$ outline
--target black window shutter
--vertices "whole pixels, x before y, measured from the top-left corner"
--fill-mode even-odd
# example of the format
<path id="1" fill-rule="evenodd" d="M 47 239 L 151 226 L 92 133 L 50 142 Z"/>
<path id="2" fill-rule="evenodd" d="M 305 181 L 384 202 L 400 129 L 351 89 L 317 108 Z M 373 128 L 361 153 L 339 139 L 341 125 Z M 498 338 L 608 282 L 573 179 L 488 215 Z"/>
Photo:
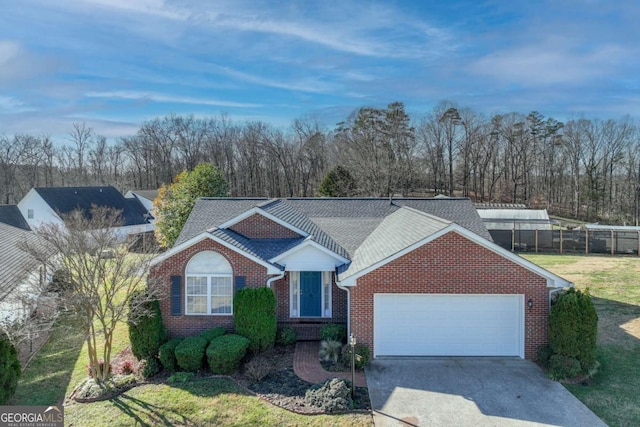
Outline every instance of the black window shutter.
<path id="1" fill-rule="evenodd" d="M 244 276 L 235 276 L 235 290 L 236 292 L 244 288 L 246 283 L 246 277 Z"/>
<path id="2" fill-rule="evenodd" d="M 181 298 L 182 290 L 182 276 L 171 276 L 171 316 L 180 316 L 182 312 L 181 308 L 182 308 Z"/>

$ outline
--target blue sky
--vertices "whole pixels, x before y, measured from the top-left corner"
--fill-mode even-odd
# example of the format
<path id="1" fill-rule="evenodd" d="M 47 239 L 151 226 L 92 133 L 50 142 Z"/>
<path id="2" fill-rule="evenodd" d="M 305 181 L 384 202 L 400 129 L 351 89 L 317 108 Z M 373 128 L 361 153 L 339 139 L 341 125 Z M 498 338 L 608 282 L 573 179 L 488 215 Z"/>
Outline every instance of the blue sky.
<path id="1" fill-rule="evenodd" d="M 85 122 L 98 132 L 111 138 L 134 133 L 143 120 L 172 113 L 208 116 L 224 113 L 237 122 L 262 120 L 286 128 L 295 117 L 311 116 L 332 127 L 360 106 L 383 106 L 398 99 L 416 119 L 442 100 L 451 100 L 485 114 L 537 111 L 563 121 L 580 115 L 603 118 L 640 117 L 640 2 L 583 0 L 541 1 L 289 1 L 59 0 L 0 0 L 0 134 L 31 133 L 64 136 L 74 122 Z"/>

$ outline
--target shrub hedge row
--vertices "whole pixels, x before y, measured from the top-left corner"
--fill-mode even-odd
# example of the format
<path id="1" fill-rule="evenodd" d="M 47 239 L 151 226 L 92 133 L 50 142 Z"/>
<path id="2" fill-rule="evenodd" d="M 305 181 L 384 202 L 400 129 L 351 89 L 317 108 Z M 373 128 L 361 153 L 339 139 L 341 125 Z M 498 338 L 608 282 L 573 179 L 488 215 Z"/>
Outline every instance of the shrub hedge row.
<path id="1" fill-rule="evenodd" d="M 210 343 L 206 350 L 206 354 L 210 370 L 216 374 L 229 374 L 235 372 L 238 368 L 242 359 L 245 355 L 249 346 L 249 340 L 242 336 L 235 334 L 229 334 L 214 339 Z"/>
<path id="2" fill-rule="evenodd" d="M 220 337 L 226 333 L 226 329 L 223 327 L 216 327 L 211 329 L 203 331 L 200 335 L 200 336 L 206 338 L 209 343 L 216 338 Z"/>
<path id="3" fill-rule="evenodd" d="M 169 341 L 160 346 L 159 351 L 159 359 L 164 369 L 170 372 L 174 372 L 177 367 L 177 363 L 175 355 L 175 350 L 178 345 L 183 341 L 183 338 L 177 338 Z"/>
<path id="4" fill-rule="evenodd" d="M 208 344 L 207 339 L 200 336 L 193 337 L 187 337 L 180 343 L 176 347 L 174 352 L 177 364 L 180 369 L 189 372 L 196 372 L 202 367 L 206 348 Z"/>

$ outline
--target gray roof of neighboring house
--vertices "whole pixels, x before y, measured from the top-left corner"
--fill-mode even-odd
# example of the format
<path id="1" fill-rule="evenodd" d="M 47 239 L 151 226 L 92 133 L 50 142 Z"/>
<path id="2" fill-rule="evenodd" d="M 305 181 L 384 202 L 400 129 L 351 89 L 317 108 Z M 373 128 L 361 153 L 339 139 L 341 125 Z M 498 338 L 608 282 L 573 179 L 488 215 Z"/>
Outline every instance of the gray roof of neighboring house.
<path id="1" fill-rule="evenodd" d="M 91 219 L 91 211 L 93 206 L 106 207 L 121 211 L 123 226 L 138 225 L 148 223 L 147 211 L 138 199 L 134 198 L 125 198 L 118 190 L 111 186 L 103 186 L 101 187 L 38 187 L 33 188 L 51 208 L 57 213 L 66 214 L 78 209 L 84 212 L 86 218 Z"/>
<path id="2" fill-rule="evenodd" d="M 0 205 L 0 222 L 18 228 L 29 231 L 30 227 L 24 218 L 17 205 Z"/>
<path id="3" fill-rule="evenodd" d="M 43 244 L 42 240 L 33 232 L 18 228 L 2 223 L 0 223 L 0 273 L 0 300 L 4 299 L 15 287 L 19 285 L 29 272 L 36 271 L 40 265 L 38 262 L 25 252 L 19 249 L 18 245 L 22 242 L 28 242 L 36 244 Z"/>
<path id="4" fill-rule="evenodd" d="M 256 198 L 202 198 L 197 201 L 176 243 L 181 244 L 206 231 L 250 254 L 266 261 L 300 243 L 301 239 L 249 239 L 231 230 L 222 230 L 216 227 L 257 206 L 273 216 L 309 234 L 314 241 L 346 259 L 351 259 L 366 244 L 372 246 L 363 253 L 366 259 L 373 259 L 388 250 L 396 250 L 396 246 L 391 244 L 382 251 L 378 246 L 389 241 L 401 245 L 413 239 L 421 240 L 443 223 L 454 222 L 490 241 L 491 237 L 487 231 L 470 200 L 465 198 L 429 199 L 412 199 L 346 198 L 300 198 L 278 199 Z M 399 229 L 391 236 L 383 237 L 389 229 Z M 415 220 L 418 225 L 412 224 L 410 220 Z"/>
<path id="5" fill-rule="evenodd" d="M 550 230 L 552 222 L 549 217 L 546 209 L 486 209 L 478 209 L 478 214 L 482 219 L 487 229 L 494 230 L 509 230 L 513 229 L 528 230 L 542 229 L 540 230 Z"/>
<path id="6" fill-rule="evenodd" d="M 354 275 L 367 268 L 387 258 L 449 226 L 451 222 L 409 207 L 402 207 L 386 217 L 379 225 L 365 240 L 355 252 L 353 261 L 341 275 L 341 279 Z"/>
<path id="7" fill-rule="evenodd" d="M 156 189 L 148 189 L 146 190 L 129 190 L 133 193 L 134 193 L 151 201 L 154 201 L 158 196 L 158 190 Z"/>

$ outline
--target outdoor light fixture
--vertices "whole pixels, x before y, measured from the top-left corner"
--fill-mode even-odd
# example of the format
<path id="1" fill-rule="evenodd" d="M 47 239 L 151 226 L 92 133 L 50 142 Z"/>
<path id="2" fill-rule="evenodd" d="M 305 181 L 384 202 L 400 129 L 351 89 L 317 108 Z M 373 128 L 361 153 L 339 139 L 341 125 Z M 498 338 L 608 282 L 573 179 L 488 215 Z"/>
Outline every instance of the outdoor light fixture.
<path id="1" fill-rule="evenodd" d="M 356 339 L 352 332 L 349 339 L 349 344 L 351 348 L 351 355 L 352 377 L 352 386 L 351 395 L 353 401 L 355 398 L 355 353 Z"/>
<path id="2" fill-rule="evenodd" d="M 527 303 L 528 308 L 531 309 L 533 308 L 533 300 L 531 299 L 529 299 Z"/>

